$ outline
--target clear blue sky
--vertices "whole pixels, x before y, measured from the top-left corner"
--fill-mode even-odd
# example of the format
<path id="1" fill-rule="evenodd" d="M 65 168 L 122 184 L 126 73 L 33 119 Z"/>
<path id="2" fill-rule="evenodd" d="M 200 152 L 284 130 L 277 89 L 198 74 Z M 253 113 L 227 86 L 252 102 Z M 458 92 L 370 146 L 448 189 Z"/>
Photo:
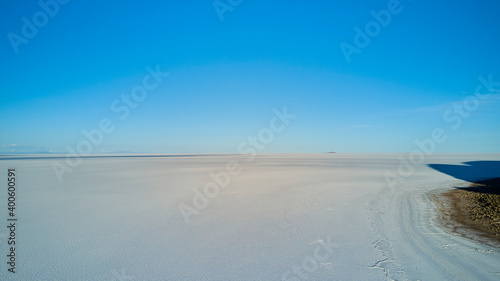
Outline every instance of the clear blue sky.
<path id="1" fill-rule="evenodd" d="M 445 121 L 442 114 L 475 92 L 479 76 L 492 75 L 493 81 L 500 81 L 500 1 L 400 1 L 399 12 L 362 48 L 347 61 L 340 47 L 342 42 L 355 46 L 355 27 L 362 29 L 374 19 L 370 11 L 386 10 L 390 1 L 279 1 L 245 0 L 219 16 L 211 1 L 73 1 L 58 5 L 58 10 L 44 18 L 43 9 L 36 1 L 3 1 L 0 5 L 0 73 L 2 81 L 0 111 L 0 152 L 66 152 L 67 145 L 73 148 L 85 138 L 81 130 L 99 128 L 99 121 L 109 117 L 116 129 L 111 133 L 105 134 L 101 143 L 93 147 L 93 153 L 122 151 L 176 153 L 215 152 L 234 153 L 240 143 L 268 126 L 274 115 L 273 110 L 285 108 L 296 116 L 261 152 L 408 152 L 415 149 L 414 139 L 430 138 L 432 130 L 439 127 L 447 133 L 449 139 L 438 147 L 438 152 L 500 152 L 500 91 L 492 91 L 488 99 L 483 99 L 455 131 L 452 127 L 459 121 Z M 141 84 L 148 67 L 171 73 L 123 120 L 111 108 L 112 102 Z M 24 26 L 28 38 L 23 36 L 24 16 L 32 24 L 34 15 L 40 26 L 36 32 Z M 238 1 L 220 0 L 225 6 Z"/>

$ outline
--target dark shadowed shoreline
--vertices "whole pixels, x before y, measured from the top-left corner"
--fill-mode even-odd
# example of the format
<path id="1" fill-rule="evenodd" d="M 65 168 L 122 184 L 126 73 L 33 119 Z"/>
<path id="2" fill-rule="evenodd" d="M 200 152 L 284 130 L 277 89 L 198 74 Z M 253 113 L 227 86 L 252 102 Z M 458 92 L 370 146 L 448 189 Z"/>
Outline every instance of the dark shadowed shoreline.
<path id="1" fill-rule="evenodd" d="M 455 188 L 450 190 L 445 191 L 433 197 L 440 204 L 440 221 L 445 227 L 453 232 L 470 239 L 479 240 L 480 242 L 500 247 L 500 178 L 494 178 L 485 180 L 477 181 L 466 187 Z"/>

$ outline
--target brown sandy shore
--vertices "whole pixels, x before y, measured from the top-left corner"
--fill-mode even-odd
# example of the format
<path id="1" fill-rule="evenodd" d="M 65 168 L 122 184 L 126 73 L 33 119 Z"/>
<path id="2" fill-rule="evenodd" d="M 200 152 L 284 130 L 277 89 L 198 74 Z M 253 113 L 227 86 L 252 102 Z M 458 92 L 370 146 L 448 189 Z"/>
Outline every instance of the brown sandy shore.
<path id="1" fill-rule="evenodd" d="M 446 228 L 462 236 L 495 246 L 500 246 L 500 178 L 495 178 L 476 182 L 467 187 L 457 188 L 445 191 L 433 198 L 440 204 L 440 221 Z"/>

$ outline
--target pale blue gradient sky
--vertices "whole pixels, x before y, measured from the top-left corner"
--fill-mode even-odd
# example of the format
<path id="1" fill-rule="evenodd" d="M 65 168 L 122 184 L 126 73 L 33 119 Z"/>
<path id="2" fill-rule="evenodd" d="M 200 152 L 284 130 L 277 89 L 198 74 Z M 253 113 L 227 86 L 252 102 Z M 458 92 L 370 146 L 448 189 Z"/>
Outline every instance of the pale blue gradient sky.
<path id="1" fill-rule="evenodd" d="M 428 138 L 435 127 L 443 128 L 450 138 L 438 147 L 438 152 L 500 152 L 500 92 L 495 91 L 470 114 L 456 130 L 451 129 L 455 122 L 443 120 L 443 113 L 475 92 L 480 75 L 500 81 L 500 39 L 499 1 L 441 1 L 437 2 L 399 1 L 403 8 L 379 34 L 348 63 L 339 47 L 340 42 L 354 44 L 355 26 L 362 28 L 372 19 L 369 11 L 386 9 L 388 1 L 245 1 L 219 19 L 211 1 L 72 1 L 59 7 L 59 11 L 25 44 L 20 44 L 16 55 L 8 36 L 10 32 L 22 35 L 23 17 L 30 19 L 42 8 L 35 2 L 6 1 L 0 4 L 0 51 L 2 85 L 0 109 L 0 152 L 66 152 L 66 146 L 75 147 L 84 137 L 81 130 L 97 128 L 103 118 L 111 119 L 116 128 L 93 149 L 93 153 L 123 151 L 171 153 L 200 152 L 236 152 L 240 143 L 267 126 L 275 108 L 284 108 L 298 116 L 261 152 L 406 152 L 415 149 L 414 139 Z M 130 92 L 148 73 L 145 67 L 157 65 L 170 75 L 156 88 L 123 121 L 110 107 L 113 101 Z"/>

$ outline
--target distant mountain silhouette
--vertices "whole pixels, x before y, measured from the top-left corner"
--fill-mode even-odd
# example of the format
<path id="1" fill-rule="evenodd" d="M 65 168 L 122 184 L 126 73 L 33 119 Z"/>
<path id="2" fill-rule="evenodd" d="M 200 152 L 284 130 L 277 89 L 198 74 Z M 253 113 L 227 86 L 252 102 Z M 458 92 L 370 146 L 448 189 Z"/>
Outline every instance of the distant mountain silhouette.
<path id="1" fill-rule="evenodd" d="M 428 166 L 438 171 L 449 175 L 458 179 L 473 182 L 483 179 L 500 177 L 500 161 L 471 161 L 462 163 L 463 165 L 434 164 L 429 164 Z"/>

